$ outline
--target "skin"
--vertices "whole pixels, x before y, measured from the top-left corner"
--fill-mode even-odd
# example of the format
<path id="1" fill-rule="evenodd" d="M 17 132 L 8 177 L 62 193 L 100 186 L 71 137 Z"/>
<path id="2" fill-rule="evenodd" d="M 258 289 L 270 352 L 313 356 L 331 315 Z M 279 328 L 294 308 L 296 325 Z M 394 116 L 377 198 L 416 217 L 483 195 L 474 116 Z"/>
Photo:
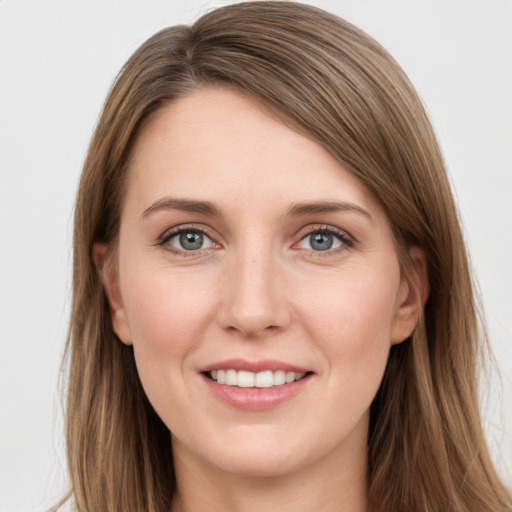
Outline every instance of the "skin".
<path id="1" fill-rule="evenodd" d="M 94 252 L 110 302 L 114 329 L 122 342 L 133 346 L 140 379 L 153 406 L 171 432 L 178 486 L 173 510 L 287 511 L 336 510 L 365 511 L 365 476 L 369 408 L 382 379 L 390 347 L 408 337 L 416 325 L 426 290 L 424 257 L 419 249 L 412 248 L 413 269 L 405 275 L 400 269 L 389 221 L 376 199 L 321 146 L 286 126 L 255 100 L 228 89 L 206 87 L 162 108 L 138 137 L 121 217 L 119 244 L 114 265 L 104 265 L 107 246 L 97 245 Z M 197 369 L 232 357 L 250 360 L 275 359 L 308 368 L 313 373 L 297 396 L 267 411 L 246 411 L 222 402 L 211 393 Z M 206 232 L 202 249 L 188 252 L 179 244 L 179 236 L 165 237 L 176 226 Z M 214 203 L 218 216 L 206 211 L 187 211 L 161 203 L 169 198 Z M 323 251 L 312 249 L 310 233 L 326 228 L 335 230 L 333 250 Z M 351 205 L 348 209 L 319 212 L 289 212 L 296 205 L 337 201 Z"/>

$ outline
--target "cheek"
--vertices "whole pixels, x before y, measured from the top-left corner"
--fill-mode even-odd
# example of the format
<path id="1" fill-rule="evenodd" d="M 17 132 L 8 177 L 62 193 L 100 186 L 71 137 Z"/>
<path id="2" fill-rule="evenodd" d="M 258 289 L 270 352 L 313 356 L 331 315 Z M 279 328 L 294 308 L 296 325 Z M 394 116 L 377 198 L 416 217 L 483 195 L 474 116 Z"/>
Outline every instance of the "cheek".
<path id="1" fill-rule="evenodd" d="M 314 282 L 315 289 L 310 289 L 303 294 L 302 307 L 305 316 L 317 323 L 318 328 L 332 334 L 339 334 L 346 333 L 355 338 L 363 337 L 362 333 L 374 331 L 388 338 L 395 312 L 399 281 L 399 272 L 390 268 L 391 273 L 378 272 L 344 272 L 343 275 L 331 277 L 323 282 Z"/>
<path id="2" fill-rule="evenodd" d="M 359 274 L 356 279 L 345 278 L 339 286 L 333 286 L 309 302 L 308 324 L 311 338 L 315 341 L 318 350 L 325 359 L 325 399 L 317 402 L 312 413 L 320 417 L 328 415 L 332 424 L 336 426 L 334 433 L 326 430 L 318 431 L 318 435 L 330 439 L 329 435 L 336 437 L 336 431 L 350 432 L 361 419 L 365 417 L 381 383 L 389 355 L 391 330 L 396 294 L 395 279 L 384 279 L 377 280 L 375 276 Z"/>
<path id="3" fill-rule="evenodd" d="M 190 389 L 191 380 L 195 374 L 190 362 L 190 356 L 201 342 L 206 327 L 211 321 L 214 302 L 214 294 L 206 276 L 193 277 L 169 271 L 169 269 L 156 266 L 148 272 L 140 273 L 140 266 L 137 270 L 126 272 L 125 291 L 124 300 L 132 333 L 135 360 L 140 380 L 147 396 L 157 413 L 170 430 L 184 431 L 182 424 L 184 420 L 178 412 L 188 410 L 193 402 Z"/>
<path id="4" fill-rule="evenodd" d="M 127 278 L 124 283 L 123 299 L 130 321 L 130 326 L 135 340 L 140 343 L 163 344 L 167 347 L 170 343 L 179 345 L 186 338 L 190 338 L 191 330 L 203 321 L 211 304 L 212 296 L 211 289 L 206 282 L 204 275 L 184 275 L 165 268 L 156 267 L 147 272 L 142 273 L 136 270 L 126 272 Z"/>
<path id="5" fill-rule="evenodd" d="M 206 276 L 181 275 L 166 268 L 155 267 L 148 272 L 127 271 L 126 275 L 124 301 L 132 333 L 136 361 L 140 376 L 145 386 L 150 381 L 155 381 L 157 387 L 168 381 L 166 373 L 180 371 L 188 364 L 186 357 L 194 348 L 199 343 L 206 324 L 211 321 L 214 301 L 212 287 L 207 284 Z"/>
<path id="6" fill-rule="evenodd" d="M 331 373 L 338 374 L 338 378 L 346 382 L 357 380 L 366 383 L 372 374 L 379 381 L 386 363 L 391 343 L 391 332 L 396 306 L 396 300 L 400 277 L 398 268 L 391 266 L 384 272 L 348 272 L 325 281 L 321 292 L 303 294 L 301 313 L 297 316 L 302 318 L 304 328 L 315 342 L 319 351 L 325 356 Z"/>

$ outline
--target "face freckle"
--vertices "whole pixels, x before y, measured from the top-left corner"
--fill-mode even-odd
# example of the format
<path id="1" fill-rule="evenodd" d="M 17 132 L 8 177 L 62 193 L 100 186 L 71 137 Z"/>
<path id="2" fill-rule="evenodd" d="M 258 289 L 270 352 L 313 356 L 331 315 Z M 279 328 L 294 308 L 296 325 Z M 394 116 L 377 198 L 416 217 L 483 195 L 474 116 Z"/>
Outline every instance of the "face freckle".
<path id="1" fill-rule="evenodd" d="M 123 342 L 133 344 L 140 379 L 152 405 L 173 434 L 173 448 L 180 457 L 218 470 L 253 475 L 282 474 L 324 461 L 342 459 L 361 464 L 365 454 L 369 406 L 379 386 L 391 344 L 401 342 L 415 325 L 409 314 L 410 286 L 401 276 L 388 218 L 370 192 L 344 169 L 323 147 L 284 125 L 254 99 L 223 88 L 203 88 L 160 109 L 137 139 L 122 215 L 118 256 L 118 274 L 110 292 L 114 328 Z M 267 386 L 266 376 L 252 377 L 270 371 L 272 387 L 242 387 L 214 382 L 211 369 L 234 373 L 237 379 L 258 379 Z M 294 368 L 299 381 L 281 383 Z"/>

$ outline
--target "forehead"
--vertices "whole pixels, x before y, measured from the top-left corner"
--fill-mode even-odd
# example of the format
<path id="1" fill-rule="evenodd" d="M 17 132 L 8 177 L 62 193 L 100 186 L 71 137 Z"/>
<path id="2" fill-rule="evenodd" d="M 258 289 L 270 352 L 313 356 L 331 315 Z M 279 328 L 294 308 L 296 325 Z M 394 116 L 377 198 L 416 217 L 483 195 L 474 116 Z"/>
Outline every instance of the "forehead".
<path id="1" fill-rule="evenodd" d="M 287 125 L 267 107 L 247 95 L 225 88 L 205 88 L 194 92 L 161 108 L 140 134 L 136 143 L 130 168 L 127 201 L 139 203 L 139 209 L 164 195 L 213 201 L 228 205 L 267 205 L 270 199 L 276 204 L 316 200 L 350 200 L 371 209 L 379 208 L 374 198 L 367 188 L 346 171 L 336 159 L 322 146 Z"/>

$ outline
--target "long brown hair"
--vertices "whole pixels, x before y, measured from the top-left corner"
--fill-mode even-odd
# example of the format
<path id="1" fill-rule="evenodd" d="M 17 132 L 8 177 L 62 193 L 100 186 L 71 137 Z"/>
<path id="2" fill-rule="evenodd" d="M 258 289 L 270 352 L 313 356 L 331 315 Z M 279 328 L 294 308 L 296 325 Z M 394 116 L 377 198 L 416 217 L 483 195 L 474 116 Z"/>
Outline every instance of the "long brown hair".
<path id="1" fill-rule="evenodd" d="M 253 95 L 306 135 L 324 146 L 345 168 L 370 189 L 381 202 L 393 226 L 400 251 L 417 244 L 427 254 L 431 293 L 420 324 L 408 341 L 392 347 L 385 375 L 371 409 L 368 449 L 368 495 L 370 511 L 499 512 L 510 511 L 511 501 L 493 469 L 483 434 L 477 398 L 478 359 L 485 340 L 478 323 L 466 251 L 446 171 L 436 138 L 419 98 L 401 68 L 380 45 L 356 27 L 317 8 L 291 2 L 257 1 L 226 6 L 208 13 L 191 26 L 177 26 L 163 30 L 144 43 L 127 62 L 112 87 L 90 145 L 79 188 L 75 214 L 72 312 L 68 343 L 70 369 L 67 408 L 67 444 L 72 493 L 78 511 L 168 512 L 175 488 L 170 434 L 149 403 L 138 379 L 132 348 L 120 343 L 112 331 L 108 304 L 91 255 L 94 243 L 103 242 L 115 248 L 121 208 L 132 149 L 140 129 L 161 106 L 204 86 L 226 85 Z"/>

